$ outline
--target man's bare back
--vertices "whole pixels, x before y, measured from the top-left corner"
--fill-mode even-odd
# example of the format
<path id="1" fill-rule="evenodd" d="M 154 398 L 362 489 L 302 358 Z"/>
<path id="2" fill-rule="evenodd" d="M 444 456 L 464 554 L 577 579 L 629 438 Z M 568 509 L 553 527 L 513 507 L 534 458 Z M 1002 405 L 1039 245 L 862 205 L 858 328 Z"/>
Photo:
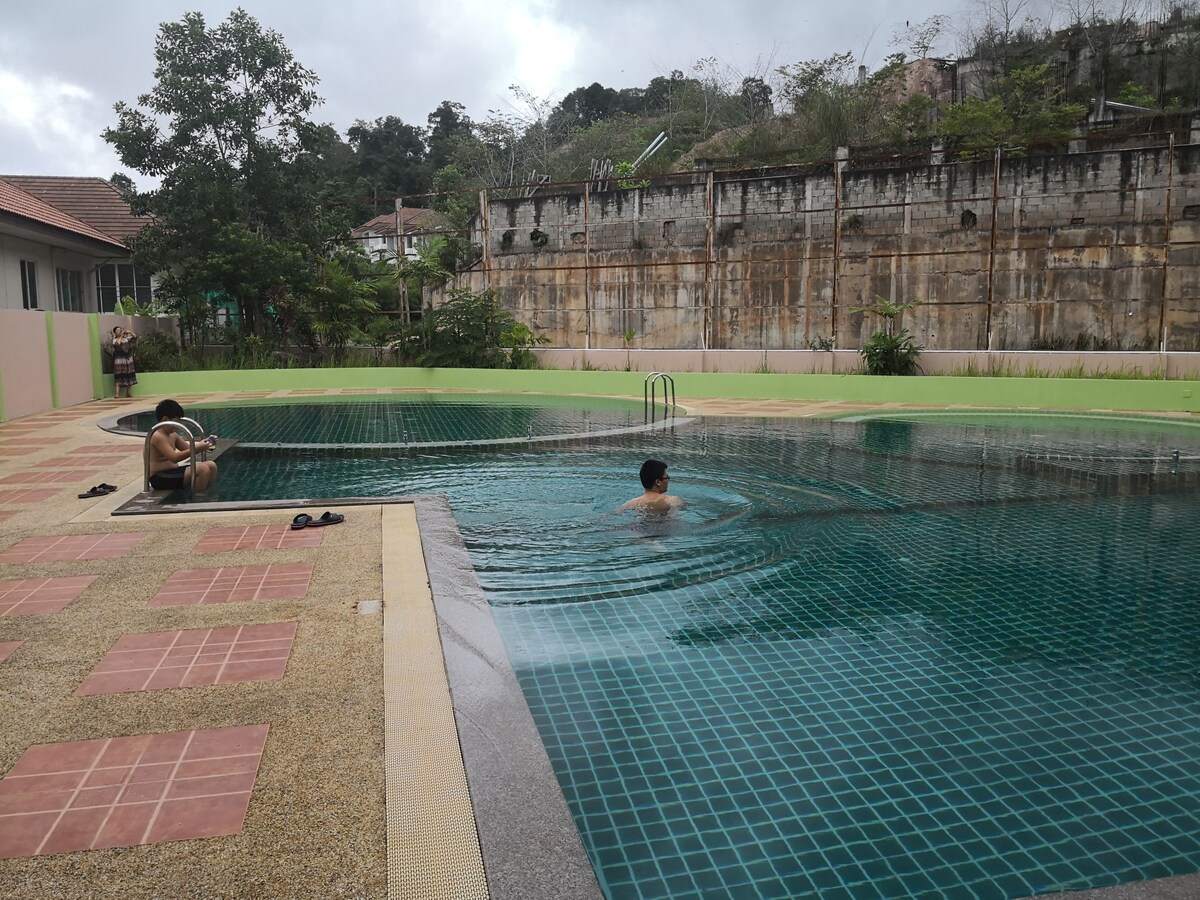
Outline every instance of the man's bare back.
<path id="1" fill-rule="evenodd" d="M 686 504 L 680 497 L 667 495 L 670 479 L 666 464 L 657 460 L 648 460 L 642 465 L 639 477 L 645 490 L 643 494 L 627 502 L 620 507 L 618 511 L 635 510 L 657 513 L 665 513 L 673 509 L 682 507 Z"/>

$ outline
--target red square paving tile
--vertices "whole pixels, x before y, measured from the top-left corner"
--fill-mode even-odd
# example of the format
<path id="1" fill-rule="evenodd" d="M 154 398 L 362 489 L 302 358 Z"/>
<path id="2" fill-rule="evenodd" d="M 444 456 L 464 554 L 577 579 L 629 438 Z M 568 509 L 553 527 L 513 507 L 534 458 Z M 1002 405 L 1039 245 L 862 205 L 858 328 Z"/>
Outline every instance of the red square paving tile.
<path id="1" fill-rule="evenodd" d="M 13 580 L 0 580 L 0 616 L 46 615 L 58 612 L 67 606 L 99 576 L 93 575 Z"/>
<path id="2" fill-rule="evenodd" d="M 49 471 L 31 470 L 12 474 L 0 479 L 0 483 L 7 484 L 44 484 L 53 483 L 57 484 L 86 481 L 94 476 L 96 470 L 92 468 L 61 471 Z M 81 492 L 87 489 L 86 485 Z"/>
<path id="3" fill-rule="evenodd" d="M 284 675 L 297 627 L 296 621 L 266 624 L 127 635 L 121 637 L 75 692 L 76 696 L 130 692 L 280 679 Z"/>
<path id="4" fill-rule="evenodd" d="M 215 527 L 209 530 L 195 547 L 193 552 L 218 552 L 240 550 L 280 549 L 319 546 L 324 535 L 322 528 L 291 529 L 289 525 L 256 525 L 252 526 L 237 526 Z"/>
<path id="5" fill-rule="evenodd" d="M 0 642 L 0 662 L 2 662 L 12 655 L 23 642 L 21 639 L 14 641 L 8 641 Z"/>
<path id="6" fill-rule="evenodd" d="M 58 495 L 61 491 L 54 489 L 16 489 L 14 490 L 0 490 L 0 504 L 36 504 Z"/>
<path id="7" fill-rule="evenodd" d="M 311 563 L 296 563 L 186 570 L 174 572 L 148 605 L 155 607 L 304 598 L 308 591 L 313 567 Z"/>
<path id="8" fill-rule="evenodd" d="M 98 454 L 124 457 L 142 451 L 142 447 L 137 445 L 114 443 L 75 448 L 69 451 L 69 455 L 77 457 Z"/>
<path id="9" fill-rule="evenodd" d="M 0 858 L 15 858 L 235 834 L 241 831 L 269 728 L 266 724 L 239 727 L 37 745 L 29 748 L 0 782 Z"/>
<path id="10" fill-rule="evenodd" d="M 38 462 L 38 467 L 59 468 L 65 468 L 83 466 L 108 466 L 121 463 L 126 459 L 127 454 L 120 452 L 114 453 L 93 453 L 86 455 L 65 455 Z"/>
<path id="11" fill-rule="evenodd" d="M 135 545 L 147 537 L 147 533 L 119 533 L 109 534 L 50 536 L 37 536 L 26 538 L 0 554 L 0 563 L 20 563 L 112 558 L 126 555 Z"/>

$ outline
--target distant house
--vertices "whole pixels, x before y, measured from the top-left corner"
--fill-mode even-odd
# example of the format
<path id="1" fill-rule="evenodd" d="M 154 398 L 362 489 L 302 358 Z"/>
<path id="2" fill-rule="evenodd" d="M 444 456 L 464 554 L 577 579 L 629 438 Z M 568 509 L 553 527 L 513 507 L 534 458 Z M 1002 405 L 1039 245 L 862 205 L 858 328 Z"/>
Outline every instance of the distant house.
<path id="1" fill-rule="evenodd" d="M 153 289 L 150 275 L 136 272 L 126 242 L 150 220 L 133 214 L 127 202 L 107 181 L 97 178 L 29 176 L 0 176 L 0 308 L 53 310 L 71 312 L 111 312 L 121 297 L 132 296 L 142 303 L 149 303 Z"/>
<path id="2" fill-rule="evenodd" d="M 418 208 L 399 208 L 394 211 L 377 216 L 352 230 L 352 236 L 372 259 L 394 260 L 402 256 L 412 258 L 418 256 L 421 248 L 440 234 L 450 233 L 452 227 L 448 219 L 436 211 Z"/>

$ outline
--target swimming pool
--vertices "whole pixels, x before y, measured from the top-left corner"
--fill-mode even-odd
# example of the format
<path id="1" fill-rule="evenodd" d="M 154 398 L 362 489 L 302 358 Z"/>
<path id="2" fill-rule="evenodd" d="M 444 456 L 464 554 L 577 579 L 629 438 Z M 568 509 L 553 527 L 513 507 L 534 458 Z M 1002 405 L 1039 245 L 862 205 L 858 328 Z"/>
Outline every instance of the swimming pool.
<path id="1" fill-rule="evenodd" d="M 237 449 L 222 466 L 221 498 L 446 492 L 590 857 L 609 897 L 1011 897 L 1196 871 L 1200 844 L 1200 612 L 1194 599 L 1200 564 L 1193 550 L 1200 518 L 1193 489 L 1200 435 L 1186 425 L 1037 417 L 986 425 L 885 418 L 861 421 L 707 420 L 673 431 L 531 448 L 380 453 L 367 456 Z M 641 520 L 611 511 L 636 492 L 636 468 L 646 455 L 664 458 L 688 507 L 672 520 Z"/>
<path id="2" fill-rule="evenodd" d="M 443 394 L 435 395 L 416 394 L 381 397 L 314 397 L 301 400 L 238 402 L 187 407 L 187 416 L 201 423 L 206 432 L 239 441 L 247 449 L 279 448 L 321 450 L 435 446 L 447 444 L 516 443 L 573 436 L 619 433 L 648 427 L 643 402 L 619 398 L 510 395 Z M 118 418 L 112 430 L 144 434 L 156 421 L 152 410 Z M 663 404 L 655 411 L 662 419 Z"/>

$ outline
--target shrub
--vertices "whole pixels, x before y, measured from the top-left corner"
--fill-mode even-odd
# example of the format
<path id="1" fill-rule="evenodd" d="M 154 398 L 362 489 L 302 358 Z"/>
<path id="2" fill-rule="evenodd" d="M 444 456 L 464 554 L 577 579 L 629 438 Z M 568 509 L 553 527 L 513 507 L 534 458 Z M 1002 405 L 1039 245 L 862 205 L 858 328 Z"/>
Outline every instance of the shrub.
<path id="1" fill-rule="evenodd" d="M 426 310 L 421 318 L 397 344 L 397 349 L 418 365 L 429 367 L 501 368 L 533 368 L 537 361 L 530 348 L 548 341 L 514 318 L 499 302 L 492 291 L 473 292 L 467 289 L 454 289 L 449 292 L 449 298 L 441 306 Z"/>
<path id="2" fill-rule="evenodd" d="M 898 305 L 877 295 L 875 306 L 852 308 L 852 312 L 869 312 L 884 319 L 884 327 L 877 330 L 869 337 L 860 351 L 867 373 L 871 375 L 914 375 L 920 370 L 917 361 L 922 349 L 913 336 L 905 329 L 896 330 L 896 319 L 905 311 L 919 305 L 919 301 Z"/>
<path id="3" fill-rule="evenodd" d="M 135 349 L 134 356 L 137 369 L 146 372 L 177 371 L 181 370 L 181 357 L 179 345 L 173 336 L 166 332 L 155 331 L 141 337 Z"/>

